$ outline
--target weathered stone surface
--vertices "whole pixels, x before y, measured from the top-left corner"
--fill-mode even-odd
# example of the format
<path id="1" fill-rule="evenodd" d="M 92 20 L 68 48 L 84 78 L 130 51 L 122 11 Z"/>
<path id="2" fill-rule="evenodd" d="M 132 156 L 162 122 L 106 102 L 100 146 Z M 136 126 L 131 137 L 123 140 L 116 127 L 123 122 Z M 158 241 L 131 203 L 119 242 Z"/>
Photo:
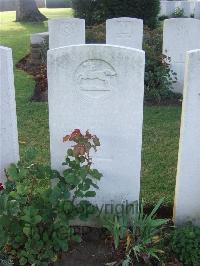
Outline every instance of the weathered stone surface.
<path id="1" fill-rule="evenodd" d="M 49 48 L 52 49 L 65 46 L 72 45 L 85 44 L 85 20 L 76 18 L 68 18 L 64 19 L 56 19 L 50 20 L 48 21 L 49 29 Z"/>
<path id="2" fill-rule="evenodd" d="M 19 151 L 18 140 L 17 125 L 16 110 L 15 97 L 14 78 L 13 73 L 12 50 L 8 48 L 0 46 L 0 182 L 4 181 L 5 176 L 4 175 L 4 169 L 8 167 L 12 163 L 16 163 L 19 159 Z"/>
<path id="3" fill-rule="evenodd" d="M 35 45 L 39 45 L 45 42 L 46 41 L 48 41 L 49 35 L 49 33 L 47 32 L 43 32 L 41 33 L 35 33 L 30 35 L 30 40 L 31 46 Z"/>
<path id="4" fill-rule="evenodd" d="M 174 91 L 182 93 L 183 90 L 184 72 L 185 57 L 187 51 L 200 48 L 200 21 L 196 19 L 190 18 L 174 18 L 165 20 L 164 24 L 163 41 L 163 53 L 171 58 L 171 69 L 177 73 L 178 80 L 174 87 Z"/>
<path id="5" fill-rule="evenodd" d="M 99 150 L 94 156 L 94 167 L 104 174 L 100 184 L 100 188 L 93 202 L 104 208 L 104 204 L 113 204 L 131 203 L 139 199 L 140 185 L 141 154 L 142 138 L 143 106 L 144 82 L 144 72 L 145 56 L 143 51 L 129 48 L 106 45 L 81 45 L 60 48 L 48 51 L 49 111 L 51 162 L 52 168 L 62 171 L 63 168 L 62 163 L 66 155 L 67 145 L 63 143 L 63 136 L 77 128 L 83 131 L 89 130 L 92 134 L 96 134 L 100 138 L 101 146 Z"/>
<path id="6" fill-rule="evenodd" d="M 139 19 L 126 17 L 121 17 L 123 18 L 116 18 L 110 19 L 106 21 L 106 43 L 108 44 L 124 46 L 138 49 L 142 49 L 143 37 L 143 20 Z"/>
<path id="7" fill-rule="evenodd" d="M 199 150 L 200 144 L 200 91 L 200 50 L 187 52 L 185 75 L 185 84 L 184 88 L 181 130 L 178 165 L 177 175 L 176 192 L 174 214 L 176 223 L 179 224 L 191 221 L 196 224 L 200 224 L 200 154 Z"/>

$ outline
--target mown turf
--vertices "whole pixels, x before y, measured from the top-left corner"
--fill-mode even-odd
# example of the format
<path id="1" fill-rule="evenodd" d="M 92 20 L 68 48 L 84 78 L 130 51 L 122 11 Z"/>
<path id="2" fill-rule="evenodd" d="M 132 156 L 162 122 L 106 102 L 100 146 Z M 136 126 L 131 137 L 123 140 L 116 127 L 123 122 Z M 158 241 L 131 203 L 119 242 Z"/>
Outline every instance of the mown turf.
<path id="1" fill-rule="evenodd" d="M 15 77 L 17 109 L 19 133 L 20 149 L 20 153 L 23 158 L 26 147 L 35 147 L 38 151 L 38 161 L 49 162 L 49 144 L 48 121 L 48 108 L 47 104 L 30 102 L 29 100 L 33 93 L 34 86 L 34 82 L 32 78 L 24 72 L 14 68 Z M 15 23 L 15 12 L 0 12 L 0 44 L 6 46 L 11 47 L 13 50 L 14 65 L 29 52 L 30 42 L 30 35 L 31 33 L 47 31 L 47 22 L 41 23 Z M 72 9 L 40 9 L 49 18 L 54 18 L 68 16 L 72 15 Z"/>
<path id="2" fill-rule="evenodd" d="M 165 203 L 169 205 L 173 203 L 178 145 L 181 107 L 168 107 L 145 107 L 144 114 L 144 122 L 142 162 L 142 174 L 141 183 L 142 187 L 141 194 L 147 204 L 153 204 L 161 197 L 165 196 Z M 14 70 L 15 74 L 16 96 L 19 134 L 20 148 L 20 153 L 23 158 L 26 147 L 35 147 L 38 151 L 37 160 L 42 162 L 49 163 L 49 143 L 48 120 L 48 106 L 44 103 L 35 103 L 29 101 L 34 89 L 34 82 L 32 78 L 22 71 L 15 69 Z M 29 47 L 30 33 L 47 31 L 47 22 L 41 23 L 18 23 L 14 22 L 15 18 L 15 12 L 0 12 L 0 44 L 6 46 L 11 47 L 13 51 L 14 64 L 17 62 L 29 52 Z M 41 9 L 44 14 L 49 18 L 63 17 L 72 15 L 72 9 Z"/>

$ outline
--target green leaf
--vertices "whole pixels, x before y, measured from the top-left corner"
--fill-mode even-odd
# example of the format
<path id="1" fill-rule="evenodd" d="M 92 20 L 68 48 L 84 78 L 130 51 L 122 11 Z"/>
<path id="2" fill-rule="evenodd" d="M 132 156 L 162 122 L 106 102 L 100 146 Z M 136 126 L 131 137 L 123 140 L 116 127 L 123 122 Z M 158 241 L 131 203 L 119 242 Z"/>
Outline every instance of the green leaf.
<path id="1" fill-rule="evenodd" d="M 96 196 L 96 192 L 94 191 L 89 191 L 85 193 L 85 197 L 95 197 Z"/>
<path id="2" fill-rule="evenodd" d="M 73 235 L 72 238 L 72 240 L 78 243 L 82 242 L 81 241 L 81 237 L 78 235 Z"/>
<path id="3" fill-rule="evenodd" d="M 73 150 L 72 149 L 68 149 L 67 152 L 68 157 L 69 156 L 73 156 Z"/>
<path id="4" fill-rule="evenodd" d="M 29 225 L 26 225 L 23 229 L 23 233 L 27 236 L 29 236 L 31 232 L 31 229 Z"/>
<path id="5" fill-rule="evenodd" d="M 74 174 L 70 173 L 71 174 L 64 175 L 64 178 L 66 182 L 72 185 L 77 186 L 79 183 L 80 182 L 78 176 L 77 178 Z"/>
<path id="6" fill-rule="evenodd" d="M 25 257 L 21 257 L 23 258 L 20 258 L 19 263 L 21 265 L 26 265 L 28 261 L 27 260 Z"/>
<path id="7" fill-rule="evenodd" d="M 37 216 L 33 217 L 32 221 L 30 222 L 35 225 L 41 222 L 42 218 L 40 215 L 35 215 Z"/>
<path id="8" fill-rule="evenodd" d="M 103 175 L 96 169 L 94 169 L 90 171 L 90 173 L 95 179 L 100 180 Z"/>
<path id="9" fill-rule="evenodd" d="M 84 193 L 82 191 L 78 190 L 76 191 L 74 192 L 76 193 L 74 193 L 76 197 L 82 197 L 80 198 L 84 197 Z"/>

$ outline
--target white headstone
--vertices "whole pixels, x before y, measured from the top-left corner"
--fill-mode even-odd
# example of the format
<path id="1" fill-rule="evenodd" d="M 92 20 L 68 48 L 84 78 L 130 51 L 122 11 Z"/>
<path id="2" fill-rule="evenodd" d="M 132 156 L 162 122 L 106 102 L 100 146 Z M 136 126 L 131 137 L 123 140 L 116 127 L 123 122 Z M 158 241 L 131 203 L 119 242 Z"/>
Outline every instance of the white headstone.
<path id="1" fill-rule="evenodd" d="M 41 44 L 48 40 L 49 36 L 49 33 L 47 32 L 43 32 L 39 33 L 35 33 L 30 35 L 30 43 L 33 44 Z"/>
<path id="2" fill-rule="evenodd" d="M 194 18 L 199 19 L 200 19 L 200 2 L 196 2 L 195 5 L 194 14 Z"/>
<path id="3" fill-rule="evenodd" d="M 174 91 L 177 92 L 182 93 L 183 89 L 184 77 L 184 68 L 186 52 L 190 50 L 196 49 L 200 49 L 200 20 L 195 19 L 191 18 L 174 18 L 165 20 L 164 24 L 163 41 L 163 53 L 171 58 L 171 69 L 177 73 L 178 80 L 174 87 Z"/>
<path id="4" fill-rule="evenodd" d="M 143 39 L 143 20 L 134 18 L 123 17 L 121 18 L 116 18 L 110 19 L 106 21 L 106 42 L 107 44 L 123 46 L 139 49 L 142 49 Z"/>
<path id="5" fill-rule="evenodd" d="M 182 117 L 181 130 L 178 165 L 177 176 L 176 192 L 174 214 L 176 223 L 179 224 L 189 221 L 200 225 L 200 154 L 199 150 L 200 144 L 200 118 L 199 120 L 200 112 L 200 50 L 195 50 L 187 53 L 185 73 L 185 82 L 183 98 L 183 104 Z"/>
<path id="6" fill-rule="evenodd" d="M 0 46 L 0 182 L 4 181 L 5 176 L 4 175 L 4 169 L 8 167 L 12 163 L 18 162 L 19 158 L 19 152 L 18 139 L 17 126 L 16 109 L 15 96 L 14 79 L 13 70 L 12 53 L 12 49 Z"/>
<path id="7" fill-rule="evenodd" d="M 67 147 L 63 142 L 63 136 L 77 128 L 84 132 L 88 129 L 91 133 L 96 135 L 100 138 L 101 146 L 99 150 L 94 156 L 94 167 L 104 174 L 100 184 L 100 188 L 93 203 L 102 204 L 114 202 L 115 204 L 124 202 L 132 202 L 139 199 L 140 185 L 141 154 L 142 138 L 143 108 L 144 80 L 144 72 L 145 56 L 143 51 L 129 48 L 106 45 L 81 45 L 62 48 L 48 51 L 49 111 L 51 161 L 52 167 L 60 171 L 63 169 L 62 163 L 65 156 Z"/>
<path id="8" fill-rule="evenodd" d="M 76 18 L 66 18 L 61 19 L 56 19 L 50 20 L 48 21 L 49 33 L 49 48 L 52 49 L 65 46 L 74 45 L 85 44 L 85 20 Z"/>

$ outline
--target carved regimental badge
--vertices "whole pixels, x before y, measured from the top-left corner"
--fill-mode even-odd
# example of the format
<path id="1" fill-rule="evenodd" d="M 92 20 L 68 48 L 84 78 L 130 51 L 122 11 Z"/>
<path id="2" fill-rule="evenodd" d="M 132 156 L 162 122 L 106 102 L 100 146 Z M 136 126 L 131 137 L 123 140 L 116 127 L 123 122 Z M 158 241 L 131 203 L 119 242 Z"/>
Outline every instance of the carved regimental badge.
<path id="1" fill-rule="evenodd" d="M 104 96 L 106 96 L 111 92 L 112 92 L 115 86 L 115 85 L 117 74 L 115 70 L 110 64 L 103 60 L 95 59 L 91 59 L 93 60 L 88 60 L 80 64 L 77 69 L 75 73 L 75 85 L 78 90 L 85 95 L 89 97 L 96 98 L 100 98 Z"/>

